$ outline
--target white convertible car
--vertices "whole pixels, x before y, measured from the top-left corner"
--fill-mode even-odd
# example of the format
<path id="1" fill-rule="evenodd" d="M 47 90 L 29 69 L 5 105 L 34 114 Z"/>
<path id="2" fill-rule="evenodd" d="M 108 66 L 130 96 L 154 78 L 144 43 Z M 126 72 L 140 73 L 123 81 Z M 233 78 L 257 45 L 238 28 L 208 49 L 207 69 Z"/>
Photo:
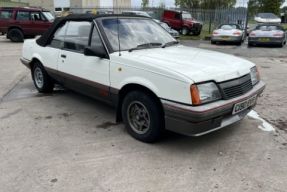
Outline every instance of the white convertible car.
<path id="1" fill-rule="evenodd" d="M 39 92 L 44 93 L 53 91 L 54 84 L 58 83 L 68 88 L 98 99 L 115 106 L 117 114 L 116 119 L 125 123 L 128 132 L 135 138 L 144 142 L 154 142 L 161 136 L 164 130 L 169 130 L 191 136 L 200 136 L 230 125 L 243 119 L 250 110 L 255 106 L 258 96 L 263 92 L 265 85 L 260 79 L 256 66 L 249 61 L 229 55 L 180 45 L 170 34 L 150 18 L 138 16 L 109 15 L 103 16 L 81 15 L 72 15 L 67 17 L 56 20 L 53 25 L 43 36 L 36 40 L 26 40 L 23 46 L 23 54 L 21 61 L 31 70 L 34 83 Z"/>

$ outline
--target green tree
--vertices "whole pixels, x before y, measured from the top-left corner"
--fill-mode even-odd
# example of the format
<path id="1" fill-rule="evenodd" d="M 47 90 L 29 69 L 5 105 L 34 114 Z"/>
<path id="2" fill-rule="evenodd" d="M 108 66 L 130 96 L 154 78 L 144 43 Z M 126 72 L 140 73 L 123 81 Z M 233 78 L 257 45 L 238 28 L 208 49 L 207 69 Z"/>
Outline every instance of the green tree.
<path id="1" fill-rule="evenodd" d="M 144 8 L 148 7 L 149 5 L 149 0 L 142 0 L 141 6 Z"/>
<path id="2" fill-rule="evenodd" d="M 283 4 L 285 0 L 253 0 L 249 0 L 249 4 L 248 2 L 249 7 L 249 11 L 250 15 L 254 15 L 255 13 L 262 12 L 268 12 L 273 13 L 279 16 L 280 14 L 280 8 L 282 4 Z"/>
<path id="3" fill-rule="evenodd" d="M 236 4 L 236 0 L 176 0 L 175 3 L 176 5 L 181 7 L 182 8 L 200 8 L 207 9 L 224 8 L 232 7 Z"/>

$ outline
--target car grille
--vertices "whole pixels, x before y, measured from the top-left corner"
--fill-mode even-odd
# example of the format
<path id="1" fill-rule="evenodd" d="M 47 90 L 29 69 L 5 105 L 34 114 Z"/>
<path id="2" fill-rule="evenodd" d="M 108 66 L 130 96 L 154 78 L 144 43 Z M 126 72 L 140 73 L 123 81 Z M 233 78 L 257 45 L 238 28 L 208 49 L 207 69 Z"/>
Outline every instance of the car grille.
<path id="1" fill-rule="evenodd" d="M 250 74 L 249 74 L 234 80 L 224 82 L 219 84 L 219 86 L 222 92 L 224 100 L 225 99 L 229 99 L 240 96 L 250 91 L 253 87 Z"/>

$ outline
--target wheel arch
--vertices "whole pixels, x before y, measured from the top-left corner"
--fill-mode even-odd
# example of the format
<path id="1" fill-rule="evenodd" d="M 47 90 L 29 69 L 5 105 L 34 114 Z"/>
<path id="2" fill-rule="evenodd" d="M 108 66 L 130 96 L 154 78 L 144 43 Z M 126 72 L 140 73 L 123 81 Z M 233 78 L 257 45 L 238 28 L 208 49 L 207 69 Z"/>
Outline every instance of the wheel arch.
<path id="1" fill-rule="evenodd" d="M 22 28 L 18 26 L 10 26 L 7 30 L 7 36 L 9 39 L 9 35 L 8 35 L 10 30 L 15 29 L 19 29 L 23 34 L 24 36 L 24 32 Z"/>
<path id="2" fill-rule="evenodd" d="M 42 64 L 43 65 L 40 58 L 37 56 L 33 56 L 29 64 L 29 68 L 32 70 L 36 62 L 38 62 Z"/>
<path id="3" fill-rule="evenodd" d="M 121 112 L 122 104 L 123 100 L 127 94 L 133 91 L 138 91 L 143 92 L 147 94 L 152 97 L 160 108 L 163 116 L 164 114 L 163 106 L 162 104 L 160 100 L 160 99 L 155 92 L 146 86 L 136 83 L 130 83 L 125 85 L 119 90 L 118 94 L 118 98 L 116 110 L 116 120 L 117 122 L 121 122 L 122 120 L 122 116 Z"/>

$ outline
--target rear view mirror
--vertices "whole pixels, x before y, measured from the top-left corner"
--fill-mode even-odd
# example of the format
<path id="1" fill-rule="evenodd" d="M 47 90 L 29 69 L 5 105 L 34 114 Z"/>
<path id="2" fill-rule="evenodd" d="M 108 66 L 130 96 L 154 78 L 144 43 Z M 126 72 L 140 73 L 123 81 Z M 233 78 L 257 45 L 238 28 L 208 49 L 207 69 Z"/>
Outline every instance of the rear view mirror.
<path id="1" fill-rule="evenodd" d="M 84 55 L 89 56 L 93 56 L 101 58 L 105 58 L 107 59 L 109 58 L 107 53 L 103 47 L 94 48 L 90 47 L 86 47 L 84 50 Z"/>

